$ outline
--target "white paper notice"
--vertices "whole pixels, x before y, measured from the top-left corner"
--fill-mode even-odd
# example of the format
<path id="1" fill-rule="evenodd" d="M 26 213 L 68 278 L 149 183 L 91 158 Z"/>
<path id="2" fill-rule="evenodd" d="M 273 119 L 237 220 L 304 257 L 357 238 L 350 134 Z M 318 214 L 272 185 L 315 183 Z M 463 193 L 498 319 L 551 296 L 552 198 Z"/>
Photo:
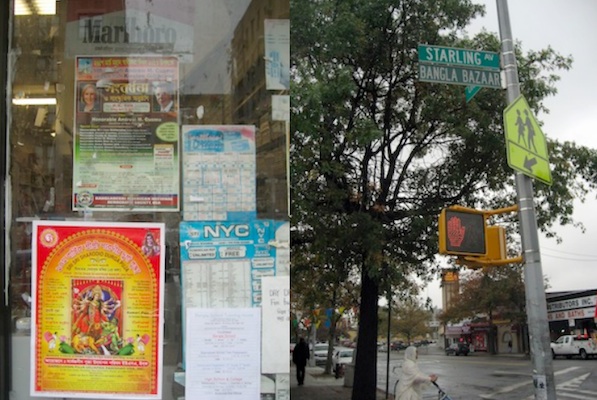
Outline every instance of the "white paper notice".
<path id="1" fill-rule="evenodd" d="M 285 277 L 262 277 L 262 302 L 263 322 L 262 335 L 263 339 L 262 344 L 262 373 L 289 373 L 289 364 L 287 347 L 290 340 L 290 333 L 288 328 L 290 323 L 290 280 L 288 276 Z"/>
<path id="2" fill-rule="evenodd" d="M 186 323 L 186 378 L 185 397 L 189 399 L 240 400 L 260 400 L 260 333 L 261 321 L 259 308 L 237 308 L 219 309 L 187 308 Z"/>

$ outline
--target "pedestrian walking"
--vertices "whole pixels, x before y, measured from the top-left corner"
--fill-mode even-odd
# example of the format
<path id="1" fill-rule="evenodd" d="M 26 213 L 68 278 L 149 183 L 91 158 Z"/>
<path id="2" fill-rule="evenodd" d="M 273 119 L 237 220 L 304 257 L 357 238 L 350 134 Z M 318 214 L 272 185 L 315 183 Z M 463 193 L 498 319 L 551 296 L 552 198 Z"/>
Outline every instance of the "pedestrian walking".
<path id="1" fill-rule="evenodd" d="M 417 365 L 418 353 L 417 347 L 409 346 L 405 351 L 404 360 L 402 367 L 402 375 L 398 383 L 395 396 L 396 400 L 422 400 L 422 392 L 424 388 L 430 385 L 438 379 L 436 374 L 426 375 L 420 371 Z"/>
<path id="2" fill-rule="evenodd" d="M 298 385 L 303 385 L 305 377 L 305 369 L 308 358 L 309 360 L 310 354 L 309 348 L 304 338 L 300 338 L 299 343 L 294 347 L 292 359 L 296 366 L 296 370 Z"/>

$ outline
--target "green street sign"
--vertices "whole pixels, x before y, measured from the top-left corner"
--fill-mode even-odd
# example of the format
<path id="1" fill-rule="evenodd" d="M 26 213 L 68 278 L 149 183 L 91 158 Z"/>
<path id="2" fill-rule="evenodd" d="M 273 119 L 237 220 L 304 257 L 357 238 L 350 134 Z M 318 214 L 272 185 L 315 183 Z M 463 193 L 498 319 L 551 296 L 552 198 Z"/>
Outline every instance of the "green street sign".
<path id="1" fill-rule="evenodd" d="M 481 88 L 482 87 L 470 85 L 472 86 L 467 86 L 465 89 L 465 96 L 467 104 L 480 90 Z"/>
<path id="2" fill-rule="evenodd" d="M 504 125 L 507 153 L 508 163 L 511 168 L 550 185 L 552 184 L 552 180 L 549 162 L 546 139 L 527 102 L 521 94 L 517 99 L 508 106 L 504 111 Z"/>
<path id="3" fill-rule="evenodd" d="M 494 70 L 500 70 L 500 60 L 499 53 L 493 52 L 465 49 L 426 45 L 418 44 L 418 50 L 419 62 L 425 63 L 442 64 L 457 66 L 464 66 L 474 68 L 484 68 Z"/>
<path id="4" fill-rule="evenodd" d="M 475 69 L 460 67 L 437 65 L 419 63 L 419 81 L 441 83 L 453 84 L 469 86 L 469 85 L 501 89 L 500 70 L 489 70 Z"/>

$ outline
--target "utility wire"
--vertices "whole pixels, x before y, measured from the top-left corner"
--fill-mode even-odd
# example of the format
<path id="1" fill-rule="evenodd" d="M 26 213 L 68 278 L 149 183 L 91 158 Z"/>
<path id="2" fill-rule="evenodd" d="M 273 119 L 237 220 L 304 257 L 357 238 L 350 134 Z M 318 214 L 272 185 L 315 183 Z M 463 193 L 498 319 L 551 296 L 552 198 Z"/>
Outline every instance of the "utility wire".
<path id="1" fill-rule="evenodd" d="M 566 256 L 560 256 L 549 254 L 542 252 L 541 255 L 546 257 L 564 260 L 570 261 L 583 262 L 597 262 L 597 256 L 586 256 L 590 258 L 578 258 Z M 582 257 L 584 256 L 580 255 L 578 256 Z M 575 254 L 569 253 L 570 254 L 574 255 Z"/>
<path id="2" fill-rule="evenodd" d="M 543 250 L 547 250 L 552 251 L 558 253 L 573 255 L 578 256 L 593 257 L 597 258 L 597 255 L 593 254 L 580 254 L 575 252 L 573 253 L 547 247 L 541 246 L 542 251 Z"/>

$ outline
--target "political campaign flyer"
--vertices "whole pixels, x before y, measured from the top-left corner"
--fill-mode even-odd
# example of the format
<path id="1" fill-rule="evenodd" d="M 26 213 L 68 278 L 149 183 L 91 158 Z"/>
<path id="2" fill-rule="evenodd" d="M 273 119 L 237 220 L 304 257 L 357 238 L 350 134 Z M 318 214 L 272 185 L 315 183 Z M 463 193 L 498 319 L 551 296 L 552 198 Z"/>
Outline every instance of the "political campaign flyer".
<path id="1" fill-rule="evenodd" d="M 178 104 L 179 66 L 177 57 L 159 56 L 81 56 L 76 58 L 75 79 L 75 116 L 73 148 L 73 210 L 86 211 L 139 211 L 166 212 L 179 210 L 179 111 Z"/>
<path id="2" fill-rule="evenodd" d="M 32 246 L 32 303 L 31 372 L 30 391 L 32 396 L 67 398 L 85 398 L 160 399 L 162 393 L 163 326 L 165 225 L 155 223 L 122 223 L 47 221 L 34 221 L 33 225 Z"/>

